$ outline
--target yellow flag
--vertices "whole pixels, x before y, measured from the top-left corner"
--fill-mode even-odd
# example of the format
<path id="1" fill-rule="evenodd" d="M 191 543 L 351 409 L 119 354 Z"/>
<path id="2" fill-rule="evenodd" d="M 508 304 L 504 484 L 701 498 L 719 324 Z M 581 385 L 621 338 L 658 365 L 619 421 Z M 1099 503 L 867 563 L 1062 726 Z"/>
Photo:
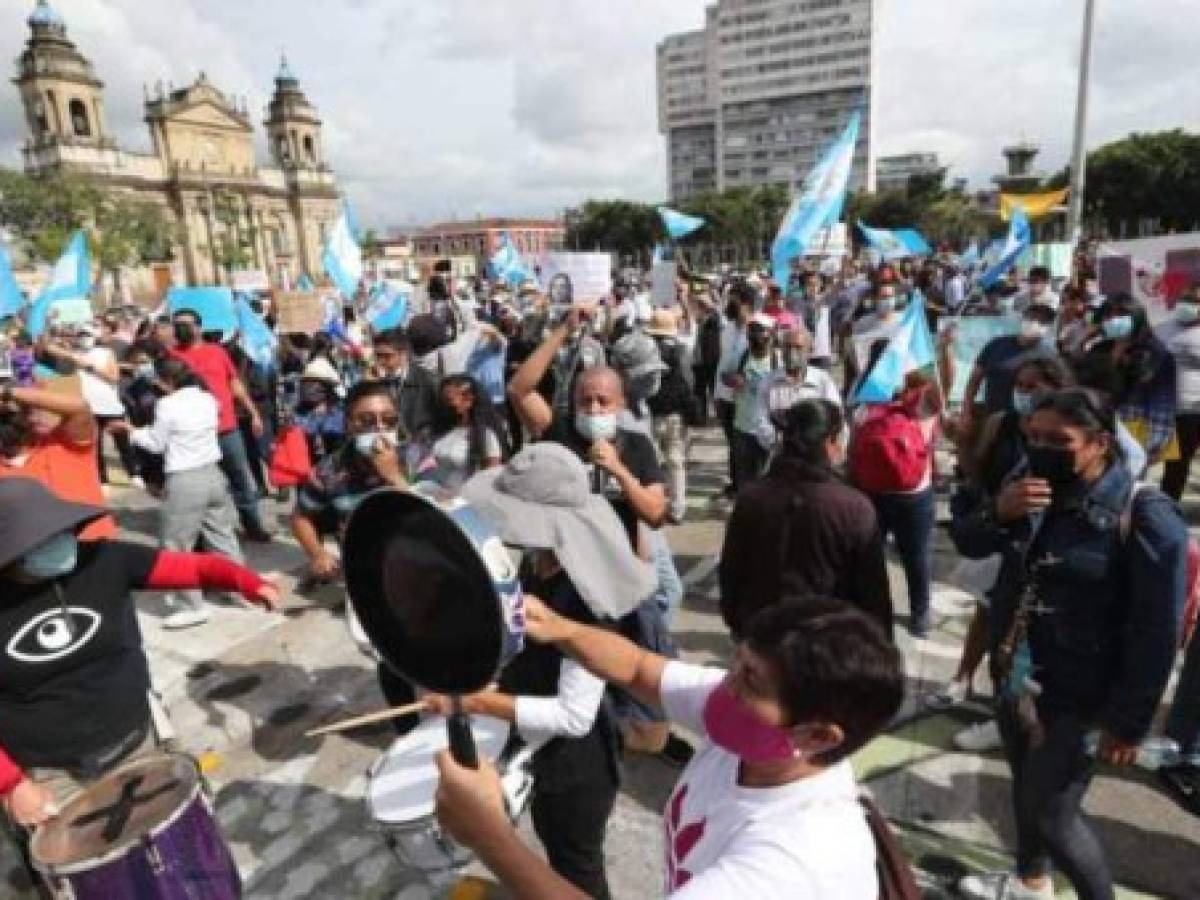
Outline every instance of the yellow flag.
<path id="1" fill-rule="evenodd" d="M 1023 208 L 1027 216 L 1031 220 L 1043 217 L 1051 212 L 1056 207 L 1064 203 L 1069 193 L 1068 188 L 1034 194 L 1012 194 L 1000 193 L 1000 215 L 1003 221 L 1009 221 L 1013 209 L 1019 207 Z"/>

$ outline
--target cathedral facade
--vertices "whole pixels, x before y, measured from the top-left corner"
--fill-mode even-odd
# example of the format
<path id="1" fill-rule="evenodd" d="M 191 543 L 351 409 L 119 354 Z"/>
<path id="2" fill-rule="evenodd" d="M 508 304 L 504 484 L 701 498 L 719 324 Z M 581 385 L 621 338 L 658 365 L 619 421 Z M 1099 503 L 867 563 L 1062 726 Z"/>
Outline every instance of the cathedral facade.
<path id="1" fill-rule="evenodd" d="M 284 59 L 281 63 L 265 122 L 270 151 L 270 163 L 262 166 L 256 156 L 254 129 L 246 104 L 221 93 L 202 72 L 191 86 L 163 91 L 161 83 L 145 95 L 145 117 L 153 150 L 135 153 L 118 147 L 107 127 L 102 84 L 90 62 L 69 39 L 65 22 L 46 0 L 40 0 L 28 21 L 30 34 L 14 80 L 23 101 L 29 135 L 24 151 L 25 170 L 32 174 L 66 172 L 83 174 L 108 189 L 161 206 L 174 226 L 175 275 L 193 285 L 227 283 L 230 268 L 259 270 L 276 286 L 291 286 L 303 272 L 315 276 L 321 271 L 320 250 L 341 209 L 340 192 L 324 154 L 321 120 Z"/>

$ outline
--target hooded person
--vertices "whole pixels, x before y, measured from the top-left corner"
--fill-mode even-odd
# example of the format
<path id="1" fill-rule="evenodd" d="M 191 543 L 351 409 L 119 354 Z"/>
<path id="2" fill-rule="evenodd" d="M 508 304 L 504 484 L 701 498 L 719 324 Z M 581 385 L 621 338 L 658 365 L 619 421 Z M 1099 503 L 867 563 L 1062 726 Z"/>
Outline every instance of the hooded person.
<path id="1" fill-rule="evenodd" d="M 466 696 L 461 701 L 466 712 L 510 721 L 521 738 L 534 747 L 532 821 L 553 869 L 591 897 L 609 897 L 603 850 L 605 828 L 618 788 L 618 733 L 605 694 L 604 683 L 549 645 L 527 644 L 500 674 L 497 686 Z M 522 589 L 539 597 L 560 615 L 580 623 L 610 627 L 654 588 L 654 570 L 635 556 L 618 517 L 604 498 L 592 492 L 588 472 L 576 455 L 561 445 L 540 443 L 526 447 L 505 466 L 480 472 L 462 486 L 461 495 L 508 546 L 520 548 L 524 554 L 519 569 Z M 426 699 L 433 710 L 447 713 L 451 701 L 437 695 Z"/>
<path id="2" fill-rule="evenodd" d="M 240 593 L 247 599 L 272 609 L 278 599 L 278 588 L 254 572 L 216 555 L 173 552 L 120 541 L 80 541 L 80 531 L 106 513 L 99 507 L 60 500 L 36 480 L 11 477 L 0 482 L 0 641 L 8 650 L 0 656 L 0 716 L 4 721 L 3 750 L 0 754 L 0 795 L 13 822 L 26 829 L 43 823 L 78 792 L 133 756 L 156 748 L 149 702 L 150 675 L 131 592 L 197 588 Z"/>

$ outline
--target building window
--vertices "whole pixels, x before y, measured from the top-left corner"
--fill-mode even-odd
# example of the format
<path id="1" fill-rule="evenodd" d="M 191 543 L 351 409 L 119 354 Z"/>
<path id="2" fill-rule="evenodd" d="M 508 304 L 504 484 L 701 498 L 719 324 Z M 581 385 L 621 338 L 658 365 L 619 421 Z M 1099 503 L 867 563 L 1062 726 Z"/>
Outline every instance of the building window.
<path id="1" fill-rule="evenodd" d="M 75 135 L 81 137 L 90 137 L 92 133 L 87 108 L 84 102 L 78 99 L 72 99 L 69 104 L 69 113 L 73 130 Z"/>
<path id="2" fill-rule="evenodd" d="M 45 101 L 39 96 L 34 99 L 32 108 L 36 129 L 39 136 L 49 132 L 49 123 Z"/>
<path id="3" fill-rule="evenodd" d="M 315 165 L 316 161 L 314 142 L 312 136 L 306 135 L 303 140 L 303 147 L 305 158 L 310 165 Z"/>
<path id="4" fill-rule="evenodd" d="M 276 149 L 279 159 L 286 162 L 290 160 L 290 150 L 288 140 L 285 135 L 279 135 L 276 139 Z"/>

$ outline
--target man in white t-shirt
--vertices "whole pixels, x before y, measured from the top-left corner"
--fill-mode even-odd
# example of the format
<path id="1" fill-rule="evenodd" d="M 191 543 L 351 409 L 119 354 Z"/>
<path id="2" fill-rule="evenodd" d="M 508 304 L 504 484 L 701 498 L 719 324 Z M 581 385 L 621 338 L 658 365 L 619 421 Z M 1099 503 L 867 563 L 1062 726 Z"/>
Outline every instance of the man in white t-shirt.
<path id="1" fill-rule="evenodd" d="M 767 607 L 753 619 L 730 672 L 666 660 L 610 632 L 572 622 L 554 614 L 536 599 L 526 597 L 529 638 L 553 644 L 594 674 L 648 702 L 660 704 L 669 718 L 708 738 L 679 779 L 664 811 L 665 893 L 673 900 L 877 900 L 876 850 L 847 757 L 873 739 L 899 708 L 904 691 L 900 656 L 876 624 L 863 613 L 837 601 L 811 597 Z M 444 828 L 471 848 L 516 897 L 582 898 L 521 841 L 507 817 L 496 770 L 486 761 L 479 770 L 464 769 L 443 752 L 439 764 L 438 816 Z"/>

